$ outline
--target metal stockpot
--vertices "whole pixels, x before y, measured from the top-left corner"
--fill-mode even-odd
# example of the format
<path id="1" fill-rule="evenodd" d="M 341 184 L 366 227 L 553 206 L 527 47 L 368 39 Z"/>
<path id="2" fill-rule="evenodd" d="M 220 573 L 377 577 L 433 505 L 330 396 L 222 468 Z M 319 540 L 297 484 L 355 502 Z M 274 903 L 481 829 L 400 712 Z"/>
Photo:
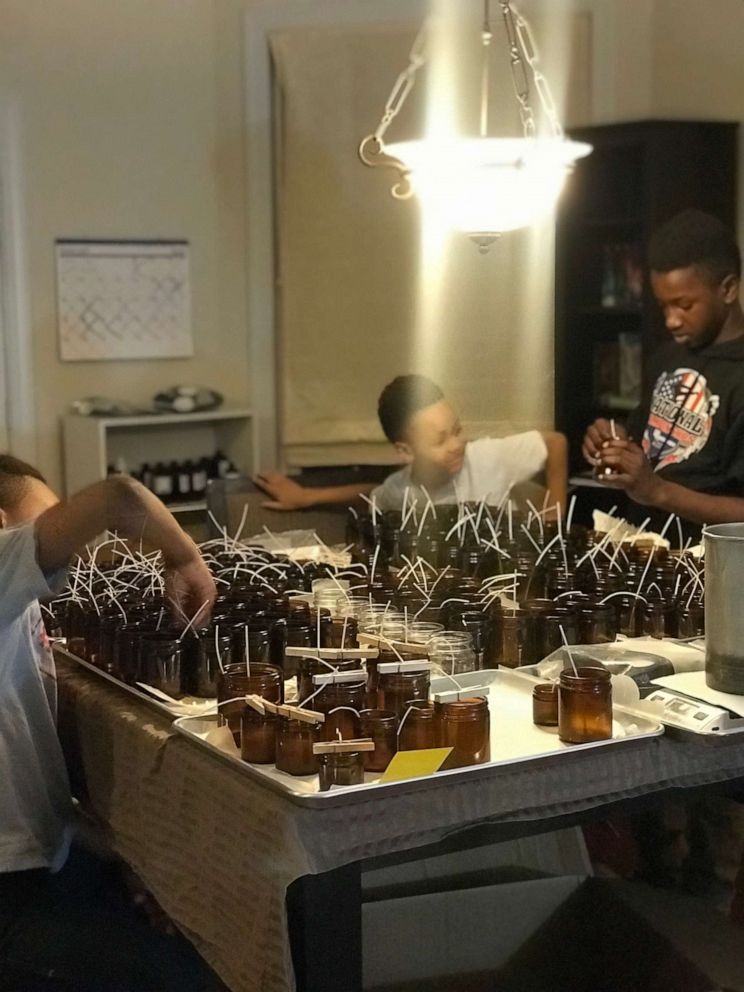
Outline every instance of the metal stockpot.
<path id="1" fill-rule="evenodd" d="M 706 681 L 710 687 L 720 691 L 744 695 L 744 523 L 729 523 L 704 527 L 705 559 Z"/>

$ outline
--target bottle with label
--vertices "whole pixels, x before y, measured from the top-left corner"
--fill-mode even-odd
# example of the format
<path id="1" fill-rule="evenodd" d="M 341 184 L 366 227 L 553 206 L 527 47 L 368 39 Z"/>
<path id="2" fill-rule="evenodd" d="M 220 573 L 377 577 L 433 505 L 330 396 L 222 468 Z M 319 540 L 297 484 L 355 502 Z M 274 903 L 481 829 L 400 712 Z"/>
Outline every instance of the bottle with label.
<path id="1" fill-rule="evenodd" d="M 229 458 L 218 448 L 212 460 L 212 477 L 217 478 L 224 479 L 227 475 L 232 467 Z"/>
<path id="2" fill-rule="evenodd" d="M 171 501 L 177 501 L 179 498 L 179 479 L 180 465 L 174 460 L 168 463 L 167 468 L 171 476 Z"/>
<path id="3" fill-rule="evenodd" d="M 152 490 L 153 488 L 153 481 L 154 475 L 153 470 L 149 464 L 150 463 L 143 463 L 140 470 L 140 478 L 142 483 L 147 489 Z"/>
<path id="4" fill-rule="evenodd" d="M 179 500 L 186 501 L 192 497 L 192 479 L 193 463 L 190 461 L 178 463 L 176 496 Z"/>
<path id="5" fill-rule="evenodd" d="M 173 483 L 173 476 L 169 467 L 162 462 L 157 462 L 153 469 L 153 479 L 152 488 L 154 493 L 164 501 L 172 499 L 174 490 Z"/>
<path id="6" fill-rule="evenodd" d="M 203 497 L 206 491 L 208 476 L 208 465 L 207 460 L 203 458 L 197 462 L 191 462 L 191 482 L 192 494 L 194 498 L 199 498 Z"/>

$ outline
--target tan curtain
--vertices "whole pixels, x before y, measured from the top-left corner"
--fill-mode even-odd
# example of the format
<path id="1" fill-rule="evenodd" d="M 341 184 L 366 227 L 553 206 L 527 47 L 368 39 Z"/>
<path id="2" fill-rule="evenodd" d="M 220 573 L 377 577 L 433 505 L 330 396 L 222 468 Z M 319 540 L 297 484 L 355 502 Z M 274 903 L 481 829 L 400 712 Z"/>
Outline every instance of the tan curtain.
<path id="1" fill-rule="evenodd" d="M 529 426 L 548 427 L 552 416 L 552 230 L 509 235 L 484 259 L 465 238 L 456 236 L 435 264 L 423 257 L 417 201 L 396 202 L 389 195 L 392 174 L 365 168 L 355 155 L 359 140 L 375 128 L 393 81 L 405 64 L 418 24 L 407 29 L 378 27 L 287 30 L 272 34 L 271 45 L 276 77 L 278 346 L 281 442 L 286 463 L 296 465 L 391 461 L 376 418 L 376 401 L 382 386 L 397 374 L 418 371 L 433 375 L 463 408 L 472 433 L 502 433 Z M 590 49 L 587 18 L 574 17 L 568 60 L 564 51 L 562 74 L 573 121 L 588 118 Z M 423 125 L 424 101 L 411 98 L 389 134 L 391 140 L 415 136 Z M 429 278 L 422 281 L 422 262 Z"/>

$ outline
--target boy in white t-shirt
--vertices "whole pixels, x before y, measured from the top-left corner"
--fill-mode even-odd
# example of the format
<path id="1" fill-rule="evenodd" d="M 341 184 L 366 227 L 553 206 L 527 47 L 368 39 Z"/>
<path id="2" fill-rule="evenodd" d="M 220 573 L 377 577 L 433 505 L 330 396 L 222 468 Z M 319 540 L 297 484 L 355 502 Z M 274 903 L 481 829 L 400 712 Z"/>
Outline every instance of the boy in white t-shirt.
<path id="1" fill-rule="evenodd" d="M 315 488 L 303 487 L 279 473 L 264 472 L 255 481 L 272 499 L 264 505 L 276 510 L 290 510 L 331 503 L 349 503 L 362 494 L 373 494 L 380 510 L 400 510 L 407 487 L 411 498 L 426 498 L 426 492 L 436 504 L 485 500 L 491 504 L 499 504 L 514 487 L 543 473 L 547 492 L 547 505 L 565 508 L 567 481 L 567 444 L 563 434 L 533 430 L 501 438 L 488 438 L 466 442 L 458 414 L 446 400 L 441 389 L 423 375 L 398 376 L 384 388 L 378 403 L 378 414 L 383 431 L 405 465 L 378 486 L 371 484 Z"/>

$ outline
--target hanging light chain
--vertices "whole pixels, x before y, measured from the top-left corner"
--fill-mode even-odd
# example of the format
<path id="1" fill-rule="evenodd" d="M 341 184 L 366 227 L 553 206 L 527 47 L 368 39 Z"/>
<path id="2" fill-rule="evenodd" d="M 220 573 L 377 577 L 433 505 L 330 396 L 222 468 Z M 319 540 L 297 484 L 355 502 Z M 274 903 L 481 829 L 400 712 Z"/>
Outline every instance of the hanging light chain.
<path id="1" fill-rule="evenodd" d="M 530 101 L 530 74 L 543 110 L 549 122 L 554 137 L 564 138 L 564 131 L 560 122 L 551 89 L 546 78 L 539 67 L 540 60 L 539 51 L 530 24 L 522 14 L 512 6 L 510 0 L 500 0 L 509 49 L 513 83 L 520 111 L 520 115 L 526 137 L 534 137 L 536 131 L 534 113 Z"/>
<path id="2" fill-rule="evenodd" d="M 513 84 L 525 137 L 534 137 L 536 131 L 533 111 L 530 102 L 530 84 L 527 59 L 523 55 L 519 31 L 517 25 L 517 18 L 509 0 L 500 0 L 500 4 L 504 23 L 509 54 Z"/>
<path id="3" fill-rule="evenodd" d="M 409 53 L 409 61 L 407 66 L 398 76 L 392 88 L 381 119 L 374 133 L 375 138 L 382 147 L 384 134 L 401 109 L 408 95 L 414 84 L 417 72 L 425 63 L 424 48 L 425 50 L 427 24 L 424 24 L 415 39 Z"/>
<path id="4" fill-rule="evenodd" d="M 480 125 L 480 137 L 487 137 L 488 128 L 489 91 L 490 83 L 490 48 L 493 36 L 490 24 L 490 0 L 484 0 L 483 22 L 481 31 L 482 53 L 481 92 Z"/>
<path id="5" fill-rule="evenodd" d="M 528 20 L 517 11 L 516 18 L 516 30 L 523 54 L 532 72 L 535 87 L 543 109 L 555 137 L 564 138 L 564 132 L 548 81 L 539 68 L 540 58 L 538 46 Z"/>
<path id="6" fill-rule="evenodd" d="M 512 5 L 511 0 L 499 0 L 506 32 L 513 83 L 525 137 L 534 137 L 536 132 L 534 113 L 530 100 L 530 77 L 533 82 L 537 94 L 554 136 L 562 138 L 564 134 L 549 84 L 539 67 L 540 59 L 539 52 L 529 21 Z M 425 63 L 425 52 L 427 25 L 424 24 L 415 39 L 409 53 L 408 65 L 398 76 L 392 88 L 379 123 L 374 133 L 374 137 L 381 149 L 385 133 L 402 108 L 415 82 L 416 74 Z M 481 103 L 481 136 L 485 136 L 487 129 L 487 95 L 488 77 L 487 60 L 492 36 L 489 20 L 490 0 L 484 0 L 484 13 L 482 35 L 484 54 Z"/>

